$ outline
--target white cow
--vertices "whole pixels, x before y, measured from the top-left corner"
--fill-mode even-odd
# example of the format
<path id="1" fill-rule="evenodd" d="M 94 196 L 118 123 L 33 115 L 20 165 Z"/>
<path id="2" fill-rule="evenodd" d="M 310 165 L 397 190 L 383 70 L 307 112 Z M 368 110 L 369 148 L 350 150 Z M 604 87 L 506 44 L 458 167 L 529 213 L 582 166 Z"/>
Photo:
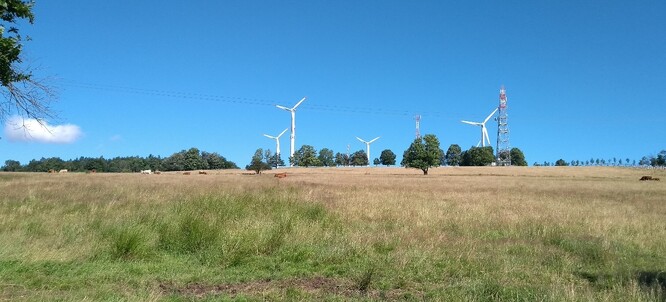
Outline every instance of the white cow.
<path id="1" fill-rule="evenodd" d="M 148 170 L 141 170 L 141 174 L 152 174 L 152 172 L 149 168 Z"/>
<path id="2" fill-rule="evenodd" d="M 69 171 L 66 169 L 61 169 L 61 171 L 60 169 L 58 173 L 66 173 Z"/>

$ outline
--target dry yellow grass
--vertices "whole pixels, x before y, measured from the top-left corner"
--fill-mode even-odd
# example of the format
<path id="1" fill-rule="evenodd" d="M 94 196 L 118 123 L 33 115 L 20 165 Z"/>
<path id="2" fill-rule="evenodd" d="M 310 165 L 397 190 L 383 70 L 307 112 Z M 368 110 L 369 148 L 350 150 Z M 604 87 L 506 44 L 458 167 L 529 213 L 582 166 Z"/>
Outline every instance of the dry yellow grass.
<path id="1" fill-rule="evenodd" d="M 336 252 L 367 255 L 384 273 L 380 278 L 382 286 L 403 288 L 423 295 L 433 291 L 433 297 L 476 298 L 476 292 L 511 295 L 513 289 L 538 288 L 546 300 L 640 299 L 652 297 L 641 292 L 640 280 L 627 277 L 643 273 L 666 271 L 666 182 L 642 182 L 638 180 L 643 174 L 666 179 L 666 171 L 624 168 L 572 167 L 443 167 L 432 169 L 426 177 L 419 170 L 398 168 L 292 168 L 267 171 L 260 175 L 242 175 L 243 171 L 215 171 L 207 175 L 172 173 L 157 175 L 123 174 L 38 174 L 0 173 L 0 245 L 0 258 L 24 261 L 86 261 L 100 249 L 99 235 L 85 229 L 97 225 L 122 225 L 132 221 L 154 221 L 168 207 L 214 196 L 230 197 L 251 194 L 267 200 L 273 195 L 300 202 L 321 205 L 340 223 L 328 229 L 325 224 L 315 227 L 307 220 L 293 220 L 285 240 L 288 247 L 301 245 L 326 249 L 329 254 Z M 229 221 L 226 225 L 231 229 L 261 230 L 274 227 L 275 223 L 258 220 Z M 286 171 L 287 178 L 277 179 L 272 174 Z M 518 292 L 519 296 L 536 297 L 532 291 Z M 149 292 L 152 298 L 155 290 L 153 286 Z"/>

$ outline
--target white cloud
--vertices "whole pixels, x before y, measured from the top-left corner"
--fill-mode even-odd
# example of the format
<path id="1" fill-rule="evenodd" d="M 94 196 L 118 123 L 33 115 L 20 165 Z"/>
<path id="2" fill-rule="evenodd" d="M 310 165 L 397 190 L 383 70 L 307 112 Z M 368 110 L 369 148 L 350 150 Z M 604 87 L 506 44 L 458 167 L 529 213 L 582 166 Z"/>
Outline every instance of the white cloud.
<path id="1" fill-rule="evenodd" d="M 39 120 L 17 117 L 12 117 L 6 121 L 4 129 L 4 135 L 9 141 L 16 142 L 29 142 L 50 143 L 63 144 L 72 143 L 81 137 L 82 133 L 80 127 L 71 124 L 55 125 L 50 125 L 44 121 L 40 124 Z"/>
<path id="2" fill-rule="evenodd" d="M 109 141 L 115 142 L 120 141 L 124 140 L 123 139 L 121 135 L 117 134 L 112 136 L 109 138 Z"/>

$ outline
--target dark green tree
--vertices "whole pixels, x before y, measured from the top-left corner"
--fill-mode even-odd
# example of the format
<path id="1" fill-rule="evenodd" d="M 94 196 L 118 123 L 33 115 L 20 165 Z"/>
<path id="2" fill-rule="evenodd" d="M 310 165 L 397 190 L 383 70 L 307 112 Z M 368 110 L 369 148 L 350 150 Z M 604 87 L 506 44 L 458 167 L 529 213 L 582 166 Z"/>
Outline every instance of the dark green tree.
<path id="1" fill-rule="evenodd" d="M 341 153 L 337 152 L 335 156 L 335 164 L 338 166 L 348 166 L 350 163 L 349 156 L 346 154 Z"/>
<path id="2" fill-rule="evenodd" d="M 366 152 L 362 150 L 358 150 L 352 154 L 350 159 L 351 161 L 351 165 L 354 166 L 365 166 L 369 165 L 369 164 Z"/>
<path id="3" fill-rule="evenodd" d="M 379 158 L 375 158 L 373 161 L 373 165 L 374 165 L 376 166 L 381 164 L 381 162 Z"/>
<path id="4" fill-rule="evenodd" d="M 17 172 L 21 170 L 21 165 L 19 161 L 13 160 L 7 160 L 6 159 L 5 164 L 2 168 L 2 171 L 9 172 Z"/>
<path id="5" fill-rule="evenodd" d="M 392 151 L 390 149 L 386 149 L 381 152 L 379 159 L 381 164 L 387 166 L 395 165 L 396 163 L 396 154 Z"/>
<path id="6" fill-rule="evenodd" d="M 261 171 L 265 170 L 269 170 L 272 168 L 271 167 L 268 163 L 264 161 L 264 151 L 260 148 L 255 151 L 255 152 L 251 160 L 250 164 L 246 166 L 246 170 L 249 170 L 254 171 L 258 174 L 261 174 Z"/>
<path id="7" fill-rule="evenodd" d="M 661 150 L 656 157 L 651 157 L 649 161 L 651 166 L 666 166 L 666 150 Z"/>
<path id="8" fill-rule="evenodd" d="M 511 162 L 511 164 L 515 166 L 526 166 L 528 165 L 524 155 L 522 151 L 518 148 L 515 147 L 510 150 Z"/>
<path id="9" fill-rule="evenodd" d="M 198 148 L 194 148 L 194 147 L 185 152 L 184 159 L 184 170 L 193 170 L 208 169 L 208 162 L 204 161 Z"/>
<path id="10" fill-rule="evenodd" d="M 459 166 L 461 161 L 462 150 L 460 146 L 456 144 L 451 144 L 449 148 L 447 149 L 445 157 L 445 164 L 449 166 Z"/>
<path id="11" fill-rule="evenodd" d="M 91 171 L 104 172 L 108 169 L 107 166 L 107 162 L 103 157 L 95 158 L 84 158 L 82 157 L 81 163 L 81 167 L 77 169 L 78 168 L 73 168 L 75 172 L 76 171 Z"/>
<path id="12" fill-rule="evenodd" d="M 468 150 L 464 151 L 461 157 L 461 166 L 486 166 L 490 165 L 496 161 L 494 156 L 493 149 L 490 145 L 485 147 L 472 147 Z"/>
<path id="13" fill-rule="evenodd" d="M 565 160 L 561 159 L 559 159 L 555 162 L 555 166 L 568 166 L 568 164 Z"/>
<path id="14" fill-rule="evenodd" d="M 307 167 L 314 166 L 319 166 L 319 160 L 317 157 L 317 151 L 313 146 L 309 145 L 303 145 L 300 149 L 295 152 L 293 157 L 290 159 L 295 166 Z"/>
<path id="15" fill-rule="evenodd" d="M 226 159 L 217 153 L 216 152 L 210 153 L 202 150 L 201 155 L 202 159 L 206 162 L 208 169 L 224 169 L 225 165 Z"/>
<path id="16" fill-rule="evenodd" d="M 8 116 L 15 114 L 20 116 L 42 120 L 53 116 L 48 104 L 54 97 L 53 91 L 41 80 L 35 78 L 30 70 L 21 65 L 22 61 L 21 57 L 23 42 L 23 38 L 15 24 L 26 21 L 32 24 L 34 20 L 34 16 L 32 12 L 34 1 L 4 0 L 0 2 L 0 82 L 4 99 L 0 101 L 0 120 L 4 120 Z"/>
<path id="17" fill-rule="evenodd" d="M 272 155 L 268 161 L 269 165 L 274 168 L 277 168 L 281 166 L 284 166 L 285 164 L 281 157 L 282 156 L 278 153 L 276 153 Z"/>
<path id="18" fill-rule="evenodd" d="M 404 153 L 401 165 L 407 168 L 414 168 L 421 169 L 426 176 L 430 167 L 439 167 L 442 150 L 441 151 L 439 141 L 435 135 L 431 134 L 427 134 L 420 138 L 416 138 Z"/>
<path id="19" fill-rule="evenodd" d="M 318 160 L 319 158 L 319 163 L 323 166 L 329 167 L 335 165 L 335 161 L 334 154 L 332 150 L 327 148 L 323 148 L 319 151 Z"/>

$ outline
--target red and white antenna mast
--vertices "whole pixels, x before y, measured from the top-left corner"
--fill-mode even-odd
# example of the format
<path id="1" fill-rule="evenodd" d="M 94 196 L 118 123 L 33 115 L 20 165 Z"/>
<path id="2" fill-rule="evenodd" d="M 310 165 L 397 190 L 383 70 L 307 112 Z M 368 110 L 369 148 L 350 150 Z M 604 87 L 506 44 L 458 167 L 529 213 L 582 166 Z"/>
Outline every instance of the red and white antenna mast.
<path id="1" fill-rule="evenodd" d="M 507 110 L 508 108 L 507 103 L 506 90 L 503 84 L 500 89 L 498 110 L 499 108 L 499 114 L 497 118 L 498 124 L 497 146 L 496 151 L 497 152 L 496 157 L 497 165 L 502 166 L 511 166 L 510 149 L 509 135 L 508 118 Z"/>

